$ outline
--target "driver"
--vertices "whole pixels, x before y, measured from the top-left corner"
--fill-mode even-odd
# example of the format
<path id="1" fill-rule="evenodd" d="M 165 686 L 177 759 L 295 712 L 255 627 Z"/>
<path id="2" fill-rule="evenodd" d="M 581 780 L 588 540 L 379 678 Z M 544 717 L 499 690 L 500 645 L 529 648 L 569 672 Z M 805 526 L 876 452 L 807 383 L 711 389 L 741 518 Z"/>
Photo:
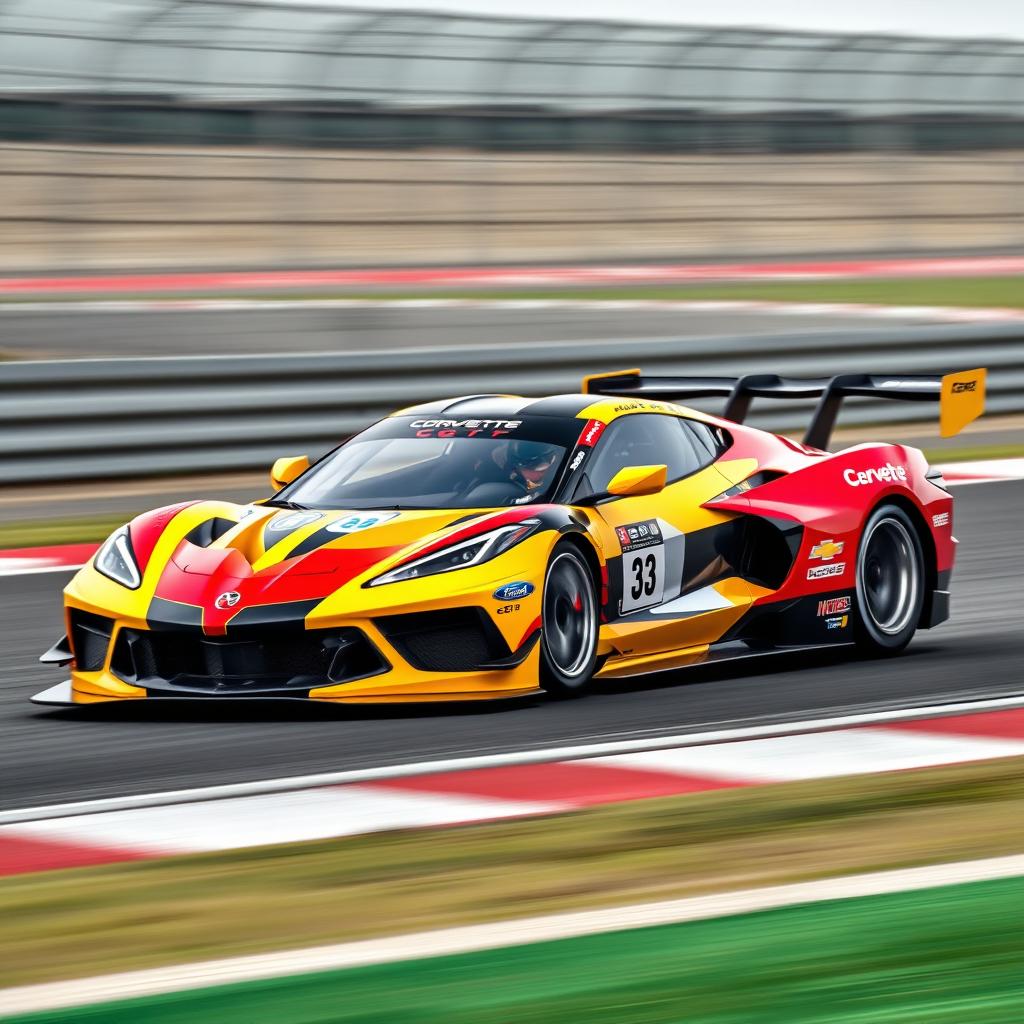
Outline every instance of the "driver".
<path id="1" fill-rule="evenodd" d="M 522 487 L 529 494 L 543 487 L 548 480 L 557 461 L 558 447 L 541 442 L 518 440 L 510 442 L 506 464 L 510 471 L 510 480 Z"/>

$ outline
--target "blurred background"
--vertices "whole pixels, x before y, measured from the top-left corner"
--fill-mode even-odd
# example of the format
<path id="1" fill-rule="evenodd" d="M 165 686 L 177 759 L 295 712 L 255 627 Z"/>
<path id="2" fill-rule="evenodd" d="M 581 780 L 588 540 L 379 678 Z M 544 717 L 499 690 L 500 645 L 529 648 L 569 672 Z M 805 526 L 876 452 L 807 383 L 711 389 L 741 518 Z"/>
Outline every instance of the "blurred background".
<path id="1" fill-rule="evenodd" d="M 921 36 L 630 22 L 630 6 L 615 5 L 620 21 L 579 18 L 591 5 L 547 5 L 544 18 L 520 16 L 521 4 L 490 4 L 500 16 L 277 2 L 121 0 L 13 0 L 0 11 L 0 168 L 4 177 L 2 270 L 13 272 L 108 268 L 346 266 L 393 264 L 677 259 L 816 253 L 997 250 L 1023 245 L 1024 41 L 1002 38 L 1002 19 L 954 17 L 952 27 L 975 25 L 979 37 L 928 36 L 933 24 L 948 31 L 942 5 L 922 5 Z M 663 3 L 642 13 L 678 20 L 689 11 Z M 734 2 L 735 13 L 760 22 L 768 13 Z"/>
<path id="2" fill-rule="evenodd" d="M 1024 362 L 1012 311 L 1020 308 L 1024 210 L 1024 29 L 1014 5 L 867 4 L 843 13 L 790 2 L 773 11 L 778 27 L 744 27 L 769 15 L 739 0 L 694 17 L 674 3 L 552 5 L 463 0 L 464 12 L 275 0 L 13 0 L 0 7 L 1 351 L 11 362 L 0 377 L 0 467 L 11 484 L 260 469 L 285 448 L 316 454 L 398 404 L 497 387 L 541 393 L 575 388 L 582 373 L 621 365 L 626 339 L 648 370 L 701 366 L 707 372 L 935 371 L 984 357 L 993 371 L 991 412 L 1020 412 Z M 852 402 L 846 425 L 922 418 L 917 405 L 895 412 Z M 782 405 L 756 421 L 775 430 L 799 426 L 803 411 Z M 17 521 L 65 511 L 11 500 L 0 515 Z M 85 365 L 67 359 L 171 357 L 182 362 Z M 1015 441 L 999 424 L 988 448 Z"/>
<path id="3" fill-rule="evenodd" d="M 1024 453 L 1024 4 L 1009 2 L 714 3 L 514 0 L 347 4 L 263 0 L 4 0 L 0 15 L 0 810 L 483 754 L 1020 696 L 1020 523 Z M 61 632 L 60 588 L 109 532 L 144 509 L 205 496 L 245 501 L 268 494 L 267 468 L 278 455 L 320 455 L 391 409 L 470 392 L 575 392 L 584 373 L 630 366 L 654 373 L 934 373 L 988 367 L 988 414 L 955 439 L 939 440 L 931 406 L 848 402 L 834 444 L 883 439 L 920 446 L 934 464 L 962 463 L 955 515 L 959 549 L 952 620 L 900 658 L 867 665 L 831 657 L 602 686 L 587 701 L 484 711 L 377 712 L 346 720 L 300 711 L 238 709 L 81 717 L 32 709 L 25 698 L 58 679 L 35 660 Z M 34 873 L 22 889 L 0 877 L 13 928 L 0 962 L 20 982 L 504 917 L 1020 852 L 1024 801 L 1018 761 L 828 780 L 828 750 L 791 755 L 792 785 L 673 798 L 456 832 L 439 829 L 255 852 L 233 861 L 231 814 L 203 818 L 219 845 L 189 845 L 178 819 L 157 814 L 170 850 L 219 850 L 126 887 L 122 854 L 61 862 L 44 831 L 0 849 L 0 873 Z M 765 973 L 739 993 L 731 959 L 748 936 L 726 935 L 714 956 L 691 958 L 688 938 L 668 966 L 671 1017 L 641 994 L 597 990 L 620 977 L 621 948 L 573 975 L 584 989 L 577 1018 L 538 987 L 537 1021 L 751 1020 L 775 999 L 786 1024 L 841 1018 L 800 1014 L 844 971 L 871 973 L 892 951 L 869 946 L 890 936 L 917 972 L 904 997 L 934 986 L 936 1003 L 911 1008 L 924 1021 L 955 981 L 977 1007 L 974 970 L 985 955 L 1019 987 L 1019 890 L 965 912 L 956 900 L 940 914 L 927 894 L 901 918 L 901 931 L 837 923 L 812 974 L 776 969 L 777 942 L 808 936 L 786 963 L 806 965 L 817 956 L 815 924 L 772 927 L 759 948 Z M 899 984 L 850 982 L 860 1019 L 885 1020 Z M 458 984 L 432 995 L 435 1016 L 357 1018 L 477 1023 L 518 1019 L 514 1011 L 443 1013 Z M 891 734 L 852 747 L 850 774 L 934 762 L 882 758 Z M 755 425 L 801 433 L 807 405 L 777 403 L 752 415 Z M 259 815 L 258 844 L 274 841 L 274 814 L 324 828 L 314 803 Z M 680 982 L 678 964 L 726 965 L 721 976 Z M 696 985 L 708 996 L 708 1017 L 684 1014 Z M 986 756 L 1020 753 L 1008 728 Z M 642 944 L 630 946 L 640 981 L 651 962 Z M 289 1021 L 260 1006 L 236 1019 Z M 102 863 L 113 866 L 43 875 L 43 868 Z M 977 1021 L 1016 1020 L 1008 1002 Z M 546 780 L 534 774 L 520 793 L 532 800 Z M 419 998 L 401 980 L 385 996 Z"/>

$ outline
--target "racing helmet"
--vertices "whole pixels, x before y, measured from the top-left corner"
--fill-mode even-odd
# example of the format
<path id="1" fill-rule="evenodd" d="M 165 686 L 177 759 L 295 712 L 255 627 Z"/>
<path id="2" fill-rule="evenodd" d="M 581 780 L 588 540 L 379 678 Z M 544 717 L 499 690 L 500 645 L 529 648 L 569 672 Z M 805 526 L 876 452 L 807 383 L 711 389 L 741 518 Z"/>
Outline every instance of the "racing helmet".
<path id="1" fill-rule="evenodd" d="M 510 443 L 508 458 L 508 465 L 512 472 L 522 478 L 528 488 L 539 487 L 557 459 L 559 450 L 557 446 L 538 441 L 516 440 Z"/>

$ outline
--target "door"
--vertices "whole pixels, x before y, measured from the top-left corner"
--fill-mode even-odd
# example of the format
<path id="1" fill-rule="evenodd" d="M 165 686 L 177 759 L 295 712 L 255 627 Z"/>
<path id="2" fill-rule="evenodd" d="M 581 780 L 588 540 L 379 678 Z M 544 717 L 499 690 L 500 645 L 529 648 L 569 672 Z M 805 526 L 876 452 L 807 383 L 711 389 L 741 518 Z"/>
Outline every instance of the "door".
<path id="1" fill-rule="evenodd" d="M 735 515 L 703 509 L 701 505 L 732 486 L 713 464 L 725 444 L 720 432 L 706 424 L 666 413 L 637 413 L 620 417 L 605 430 L 587 470 L 588 484 L 595 493 L 603 490 L 623 466 L 667 465 L 666 488 L 656 495 L 617 497 L 594 506 L 601 521 L 609 572 L 607 602 L 604 609 L 607 622 L 601 633 L 619 654 L 631 657 L 705 645 L 717 641 L 751 604 L 752 592 L 731 563 Z"/>

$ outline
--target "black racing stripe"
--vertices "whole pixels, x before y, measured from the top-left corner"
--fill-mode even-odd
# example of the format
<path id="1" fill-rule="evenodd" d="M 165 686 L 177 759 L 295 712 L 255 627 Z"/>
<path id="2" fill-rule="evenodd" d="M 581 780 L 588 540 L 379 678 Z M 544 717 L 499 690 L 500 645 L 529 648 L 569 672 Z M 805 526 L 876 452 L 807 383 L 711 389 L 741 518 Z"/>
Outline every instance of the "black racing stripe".
<path id="1" fill-rule="evenodd" d="M 471 521 L 482 518 L 483 516 L 493 514 L 488 512 L 474 512 L 463 516 L 447 524 L 447 527 L 442 528 L 449 528 L 464 524 Z"/>
<path id="2" fill-rule="evenodd" d="M 443 410 L 444 416 L 456 416 L 461 419 L 514 419 L 520 417 L 525 407 L 532 403 L 532 399 L 515 396 L 484 395 L 473 395 L 450 400 Z"/>
<path id="3" fill-rule="evenodd" d="M 203 611 L 200 607 L 155 597 L 151 601 L 147 614 L 147 625 L 150 630 L 177 630 L 183 627 L 201 629 Z"/>
<path id="4" fill-rule="evenodd" d="M 302 541 L 283 557 L 288 559 L 306 554 L 319 548 L 330 541 L 339 539 L 343 534 L 328 531 L 325 526 Z"/>
<path id="5" fill-rule="evenodd" d="M 450 398 L 436 401 L 418 404 L 404 409 L 395 415 L 403 417 L 407 416 L 426 417 L 440 416 L 451 402 Z"/>
<path id="6" fill-rule="evenodd" d="M 530 400 L 494 394 L 475 394 L 445 399 L 419 404 L 402 410 L 401 416 L 431 417 L 450 414 L 456 411 L 466 418 L 505 418 L 516 413 L 521 405 Z M 506 408 L 499 409 L 495 404 L 510 401 L 516 405 L 511 412 Z M 486 403 L 486 409 L 482 412 L 474 412 L 477 403 Z M 463 411 L 464 405 L 471 411 Z"/>
<path id="7" fill-rule="evenodd" d="M 563 394 L 540 399 L 534 401 L 521 410 L 523 414 L 531 416 L 538 415 L 574 418 L 585 409 L 601 400 L 600 396 L 577 394 Z"/>
<path id="8" fill-rule="evenodd" d="M 263 605 L 248 606 L 240 611 L 230 619 L 226 625 L 227 635 L 233 635 L 247 629 L 272 626 L 276 629 L 291 628 L 299 631 L 305 629 L 305 618 L 323 599 L 318 598 L 305 600 Z"/>

